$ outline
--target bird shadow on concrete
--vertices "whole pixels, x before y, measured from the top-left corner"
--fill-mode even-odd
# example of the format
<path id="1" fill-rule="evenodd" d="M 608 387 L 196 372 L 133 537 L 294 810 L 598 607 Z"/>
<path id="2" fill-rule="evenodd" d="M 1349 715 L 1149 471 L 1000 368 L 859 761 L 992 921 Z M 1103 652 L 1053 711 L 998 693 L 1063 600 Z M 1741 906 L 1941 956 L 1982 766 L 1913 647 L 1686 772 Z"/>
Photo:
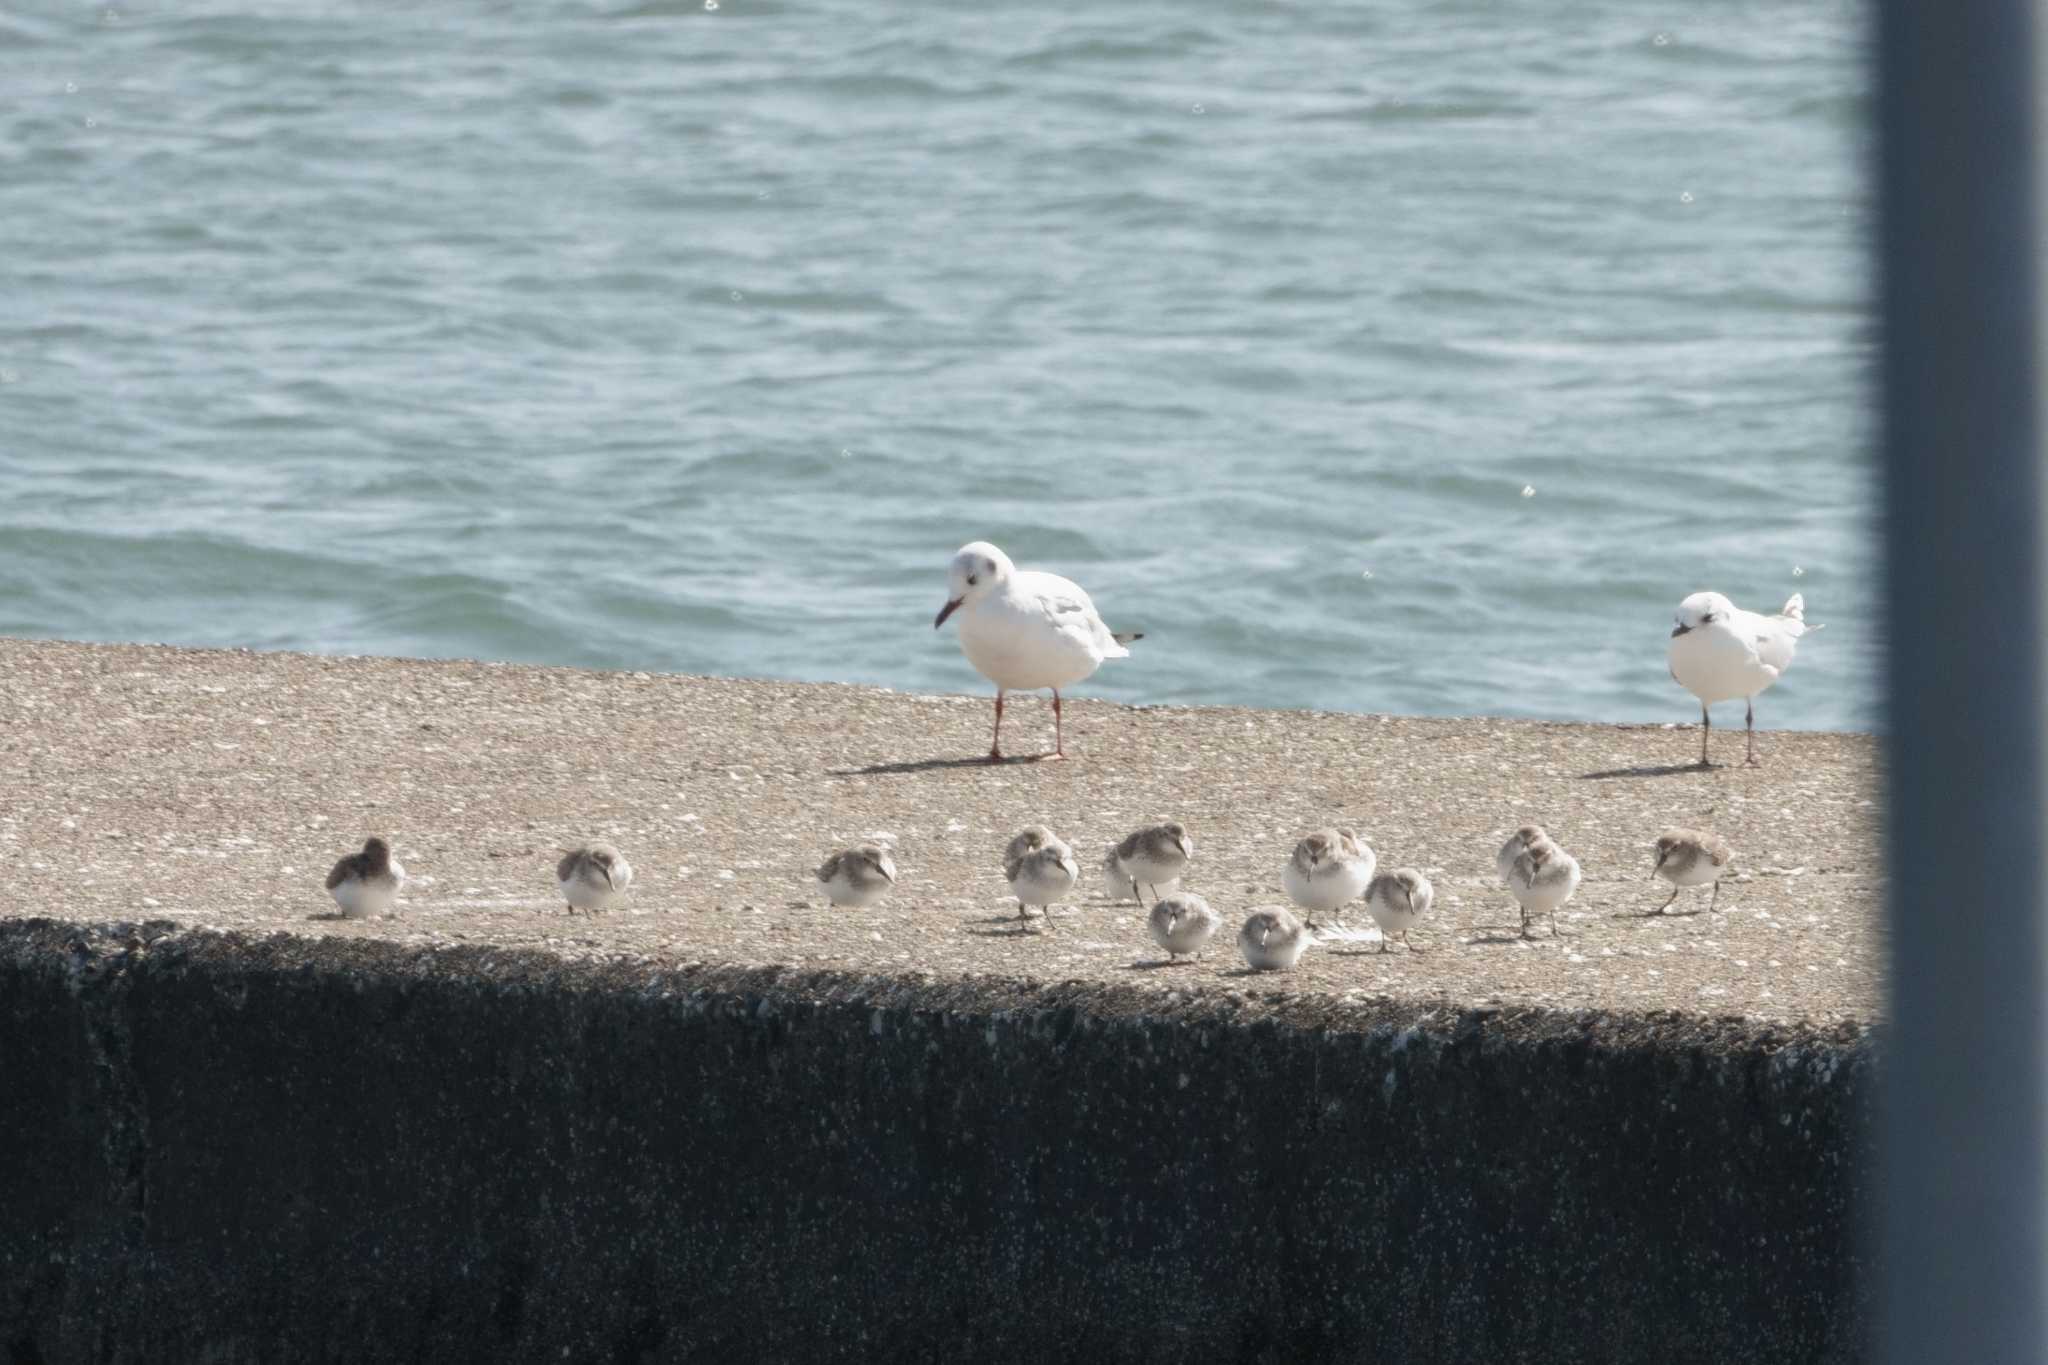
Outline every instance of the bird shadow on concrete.
<path id="1" fill-rule="evenodd" d="M 1165 959 L 1132 961 L 1128 969 L 1148 971 L 1172 967 L 1195 966 L 1198 960 L 1191 957 L 1185 960 L 1175 960 Z"/>
<path id="2" fill-rule="evenodd" d="M 1018 937 L 1041 932 L 1041 928 L 1045 923 L 1044 919 L 1021 920 L 1014 916 L 998 916 L 973 922 L 986 927 L 969 927 L 967 932 L 976 936 L 989 937 Z"/>
<path id="3" fill-rule="evenodd" d="M 1503 945 L 1527 942 L 1541 943 L 1556 939 L 1561 940 L 1567 936 L 1560 934 L 1554 935 L 1546 934 L 1526 935 L 1517 930 L 1512 931 L 1501 929 L 1489 934 L 1475 936 L 1467 942 L 1472 945 Z"/>
<path id="4" fill-rule="evenodd" d="M 829 776 L 856 776 L 903 775 L 954 769 L 1006 767 L 1034 763 L 1053 758 L 1052 754 L 1008 756 L 997 762 L 991 763 L 986 756 L 946 759 L 933 759 L 876 764 L 863 767 L 826 770 Z"/>
<path id="5" fill-rule="evenodd" d="M 1702 773 L 1727 766 L 1721 763 L 1704 767 L 1696 762 L 1677 765 L 1648 765 L 1591 772 L 1578 775 L 1578 780 L 1601 780 L 1605 779 L 1655 777 Z"/>

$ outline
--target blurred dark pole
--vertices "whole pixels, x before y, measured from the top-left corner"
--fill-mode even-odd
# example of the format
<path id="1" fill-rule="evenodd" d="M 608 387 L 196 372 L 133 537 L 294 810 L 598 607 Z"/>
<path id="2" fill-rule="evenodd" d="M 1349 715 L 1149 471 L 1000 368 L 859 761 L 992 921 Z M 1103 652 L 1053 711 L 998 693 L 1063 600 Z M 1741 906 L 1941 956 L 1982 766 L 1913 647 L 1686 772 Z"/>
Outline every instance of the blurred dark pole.
<path id="1" fill-rule="evenodd" d="M 1887 1047 L 1879 1219 L 1881 1358 L 1895 1365 L 2048 1361 L 2048 1275 L 2043 1233 L 2048 1124 L 2044 1122 L 2044 895 L 2042 477 L 2038 437 L 2035 21 L 2029 0 L 1882 0 L 1878 14 L 1884 453 L 1887 511 L 1890 891 L 1892 1018 Z"/>

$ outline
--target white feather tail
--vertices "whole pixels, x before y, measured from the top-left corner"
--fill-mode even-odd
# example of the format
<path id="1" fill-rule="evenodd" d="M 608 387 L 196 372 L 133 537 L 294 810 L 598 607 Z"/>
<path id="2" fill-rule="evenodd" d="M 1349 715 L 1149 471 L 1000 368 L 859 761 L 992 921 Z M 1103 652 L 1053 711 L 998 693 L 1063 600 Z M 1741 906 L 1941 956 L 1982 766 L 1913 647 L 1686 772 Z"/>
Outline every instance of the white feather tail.
<path id="1" fill-rule="evenodd" d="M 1820 624 L 1807 624 L 1804 619 L 1804 604 L 1803 593 L 1794 593 L 1786 602 L 1778 614 L 1779 618 L 1799 628 L 1791 632 L 1796 638 L 1811 630 L 1817 630 L 1823 628 Z"/>

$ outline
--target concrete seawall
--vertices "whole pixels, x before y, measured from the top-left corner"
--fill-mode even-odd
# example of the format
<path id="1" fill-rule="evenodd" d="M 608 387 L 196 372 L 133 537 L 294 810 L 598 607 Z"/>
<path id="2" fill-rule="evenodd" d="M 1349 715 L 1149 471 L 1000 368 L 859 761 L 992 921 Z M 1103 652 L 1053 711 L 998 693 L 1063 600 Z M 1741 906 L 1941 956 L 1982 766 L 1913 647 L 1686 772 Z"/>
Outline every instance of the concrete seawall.
<path id="1" fill-rule="evenodd" d="M 17 894 L 0 936 L 0 1344 L 14 1361 L 205 1359 L 1185 1359 L 1843 1361 L 1860 1358 L 1869 1280 L 1854 1241 L 1880 996 L 1870 742 L 1858 736 L 1767 735 L 1763 770 L 1679 771 L 1696 731 L 1075 706 L 1067 765 L 953 766 L 977 748 L 984 707 L 846 688 L 0 641 L 0 848 Z M 1195 829 L 1199 888 L 1234 921 L 1275 892 L 1290 835 L 1339 815 L 1440 888 L 1423 954 L 1319 948 L 1297 974 L 1248 978 L 1226 952 L 1161 968 L 1132 906 L 1083 898 L 1047 932 L 1017 933 L 989 866 L 1009 828 L 1045 818 L 1084 847 L 1166 814 Z M 1589 876 L 1556 941 L 1515 942 L 1489 872 L 1496 831 L 1537 817 L 1579 854 Z M 1666 823 L 1707 824 L 1734 840 L 1749 880 L 1728 886 L 1722 915 L 1643 920 L 1647 839 Z M 420 877 L 399 920 L 324 921 L 319 873 L 366 832 L 387 832 Z M 543 868 L 559 838 L 608 833 L 643 869 L 631 912 L 570 922 L 551 901 Z M 893 833 L 904 887 L 875 911 L 824 912 L 801 877 L 838 840 Z"/>
<path id="2" fill-rule="evenodd" d="M 1844 1238 L 1859 1189 L 1858 1135 L 1869 1099 L 1869 1051 L 1858 1031 L 1541 1011 L 1259 1010 L 1089 986 L 908 982 L 820 973 L 563 963 L 544 954 L 193 933 L 158 924 L 108 935 L 34 921 L 4 933 L 0 1193 L 10 1211 L 0 1274 L 17 1359 L 1198 1359 L 1847 1361 L 1858 1358 L 1858 1269 Z"/>

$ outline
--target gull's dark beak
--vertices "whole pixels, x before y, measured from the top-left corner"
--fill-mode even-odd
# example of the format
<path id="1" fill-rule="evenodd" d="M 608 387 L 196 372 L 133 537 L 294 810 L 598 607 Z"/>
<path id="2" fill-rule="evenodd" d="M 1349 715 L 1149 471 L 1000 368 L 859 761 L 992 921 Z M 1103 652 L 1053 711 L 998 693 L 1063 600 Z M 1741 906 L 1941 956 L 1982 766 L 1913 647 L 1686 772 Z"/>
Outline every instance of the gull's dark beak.
<path id="1" fill-rule="evenodd" d="M 937 615 L 934 621 L 934 629 L 940 627 L 956 609 L 958 609 L 964 599 L 960 598 L 955 598 L 948 601 Z"/>
<path id="2" fill-rule="evenodd" d="M 1671 637 L 1675 638 L 1689 632 L 1692 628 L 1682 624 L 1675 626 L 1671 633 Z"/>

